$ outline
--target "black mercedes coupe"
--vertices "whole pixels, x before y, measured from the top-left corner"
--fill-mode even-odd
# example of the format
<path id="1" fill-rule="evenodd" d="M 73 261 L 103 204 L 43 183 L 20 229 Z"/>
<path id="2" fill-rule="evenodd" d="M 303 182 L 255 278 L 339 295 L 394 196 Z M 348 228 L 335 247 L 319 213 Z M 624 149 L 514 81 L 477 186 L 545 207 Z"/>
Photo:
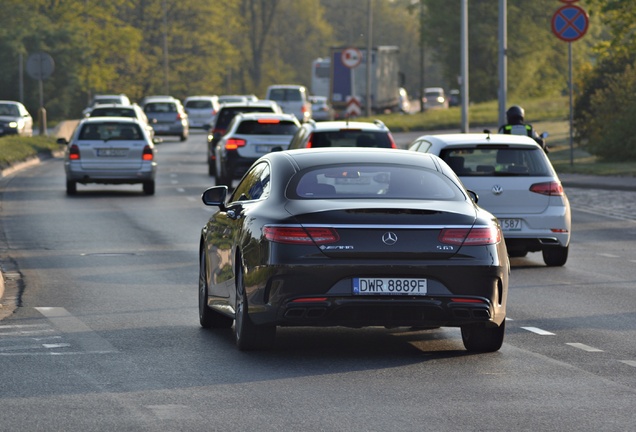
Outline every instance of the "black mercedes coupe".
<path id="1" fill-rule="evenodd" d="M 478 197 L 465 188 L 449 166 L 435 155 L 392 149 L 368 148 L 313 148 L 268 153 L 255 162 L 230 194 L 226 186 L 211 187 L 201 195 L 205 205 L 219 207 L 201 230 L 199 261 L 199 318 L 203 328 L 228 329 L 233 325 L 236 344 L 240 350 L 266 349 L 274 344 L 277 326 L 342 326 L 356 328 L 369 326 L 430 328 L 435 327 L 459 327 L 466 350 L 477 352 L 496 352 L 503 344 L 510 264 L 501 229 L 496 218 L 477 204 Z"/>

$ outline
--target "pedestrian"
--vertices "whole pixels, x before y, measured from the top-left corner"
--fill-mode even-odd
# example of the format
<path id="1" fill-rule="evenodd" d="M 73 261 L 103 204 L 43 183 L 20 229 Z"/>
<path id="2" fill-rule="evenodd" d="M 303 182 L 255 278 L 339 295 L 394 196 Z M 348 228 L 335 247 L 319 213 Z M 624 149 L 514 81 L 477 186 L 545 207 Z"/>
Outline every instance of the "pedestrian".
<path id="1" fill-rule="evenodd" d="M 513 105 L 506 111 L 507 123 L 508 124 L 502 125 L 499 129 L 498 133 L 527 136 L 533 138 L 543 149 L 547 153 L 549 152 L 548 148 L 543 137 L 538 134 L 530 124 L 525 124 L 524 122 L 525 112 L 523 108 L 517 105 Z"/>

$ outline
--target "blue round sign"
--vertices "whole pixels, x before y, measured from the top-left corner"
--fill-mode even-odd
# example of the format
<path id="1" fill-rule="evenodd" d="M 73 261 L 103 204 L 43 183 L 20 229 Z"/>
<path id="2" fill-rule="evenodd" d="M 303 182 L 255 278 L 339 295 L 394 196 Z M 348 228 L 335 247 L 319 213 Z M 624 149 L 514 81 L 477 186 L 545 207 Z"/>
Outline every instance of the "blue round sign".
<path id="1" fill-rule="evenodd" d="M 552 32 L 560 39 L 567 42 L 573 42 L 583 37 L 587 31 L 589 22 L 589 17 L 585 10 L 575 5 L 566 5 L 557 10 L 553 16 L 552 21 Z"/>

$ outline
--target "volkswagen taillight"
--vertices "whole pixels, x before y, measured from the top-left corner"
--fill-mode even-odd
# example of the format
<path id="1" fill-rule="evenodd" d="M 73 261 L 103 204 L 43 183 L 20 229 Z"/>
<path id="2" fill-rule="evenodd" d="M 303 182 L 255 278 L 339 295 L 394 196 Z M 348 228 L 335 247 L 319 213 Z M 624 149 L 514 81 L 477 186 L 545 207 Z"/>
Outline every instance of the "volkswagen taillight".
<path id="1" fill-rule="evenodd" d="M 142 155 L 142 160 L 147 161 L 152 161 L 154 158 L 154 154 L 152 148 L 148 145 L 146 145 L 143 150 Z"/>
<path id="2" fill-rule="evenodd" d="M 531 185 L 529 191 L 536 193 L 549 196 L 563 196 L 564 192 L 563 188 L 560 182 L 552 181 L 551 182 L 537 183 Z"/>

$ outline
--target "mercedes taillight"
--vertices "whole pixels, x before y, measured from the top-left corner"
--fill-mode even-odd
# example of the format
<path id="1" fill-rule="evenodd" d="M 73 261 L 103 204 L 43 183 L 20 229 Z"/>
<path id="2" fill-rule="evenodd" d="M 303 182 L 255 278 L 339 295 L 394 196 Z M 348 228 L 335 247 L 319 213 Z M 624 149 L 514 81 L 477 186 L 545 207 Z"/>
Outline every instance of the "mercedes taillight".
<path id="1" fill-rule="evenodd" d="M 330 228 L 311 227 L 307 228 L 295 226 L 264 226 L 263 231 L 264 235 L 267 240 L 278 243 L 295 244 L 325 244 L 339 241 L 339 235 L 334 229 Z"/>
<path id="2" fill-rule="evenodd" d="M 441 243 L 457 245 L 482 245 L 495 244 L 500 242 L 502 238 L 501 230 L 495 226 L 491 226 L 489 227 L 457 228 L 453 228 L 443 229 L 438 238 Z"/>

